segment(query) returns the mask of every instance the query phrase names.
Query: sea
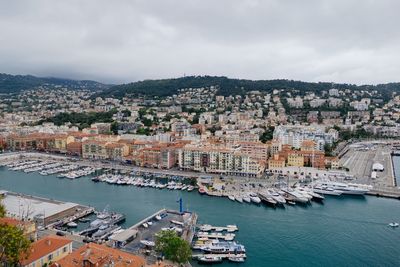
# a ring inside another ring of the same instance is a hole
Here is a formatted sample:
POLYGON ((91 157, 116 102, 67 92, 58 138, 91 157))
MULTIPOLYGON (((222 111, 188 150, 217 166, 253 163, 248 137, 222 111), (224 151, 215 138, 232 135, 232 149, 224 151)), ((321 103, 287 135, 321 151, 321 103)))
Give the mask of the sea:
MULTIPOLYGON (((74 180, 60 179, 53 175, 43 176, 38 173, 15 172, 4 167, 0 169, 0 189, 87 205, 102 211, 108 204, 110 210, 124 213, 126 217, 125 228, 163 208, 179 210, 178 198, 182 197, 185 210, 196 212, 199 216, 199 222, 220 226, 235 224, 239 227, 236 238, 237 242, 245 245, 247 253, 246 263, 234 263, 224 262, 218 266, 276 266, 287 267, 304 266, 400 266, 400 228, 391 228, 387 224, 394 221, 400 222, 400 200, 366 196, 356 197, 347 196, 333 197, 327 196, 323 203, 313 203, 307 206, 290 206, 276 209, 260 205, 233 202, 226 198, 218 198, 201 195, 196 192, 185 192, 113 185, 92 182, 88 176, 74 180)), ((400 158, 394 158, 396 173, 400 182, 400 158)), ((199 266, 194 261, 193 266, 199 266)))

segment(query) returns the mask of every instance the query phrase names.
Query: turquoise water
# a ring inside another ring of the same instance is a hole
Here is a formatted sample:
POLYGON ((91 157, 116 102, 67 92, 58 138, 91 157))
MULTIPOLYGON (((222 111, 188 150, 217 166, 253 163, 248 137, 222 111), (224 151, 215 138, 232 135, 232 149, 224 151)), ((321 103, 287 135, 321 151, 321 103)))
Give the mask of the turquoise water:
MULTIPOLYGON (((179 195, 183 196, 185 209, 197 212, 201 222, 216 225, 237 224, 240 228, 236 239, 247 247, 247 262, 239 265, 244 267, 251 266, 400 266, 400 229, 393 229, 387 226, 389 222, 400 221, 400 201, 389 199, 370 197, 328 197, 323 204, 312 203, 312 205, 305 207, 296 206, 283 209, 274 209, 263 206, 236 203, 225 199, 202 196, 195 192, 179 192, 173 191, 110 185, 103 183, 93 183, 88 177, 75 180, 59 179, 54 176, 42 176, 36 173, 28 174, 10 171, 3 168, 0 171, 0 189, 35 195, 94 206, 98 209, 102 209, 109 203, 110 209, 127 214, 126 225, 131 225, 162 208, 179 209, 177 201, 179 195)), ((219 266, 234 266, 237 264, 225 263, 219 266)))

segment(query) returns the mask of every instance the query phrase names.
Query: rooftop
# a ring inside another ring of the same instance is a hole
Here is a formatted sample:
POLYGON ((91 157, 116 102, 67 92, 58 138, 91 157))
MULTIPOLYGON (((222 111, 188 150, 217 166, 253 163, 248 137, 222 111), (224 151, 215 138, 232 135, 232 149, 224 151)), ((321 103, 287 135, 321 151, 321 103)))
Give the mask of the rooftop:
POLYGON ((37 216, 44 216, 45 218, 60 213, 64 211, 78 206, 78 204, 68 202, 64 202, 56 201, 48 199, 17 194, 8 192, 2 201, 5 207, 6 207, 7 213, 10 217, 34 219, 37 216))
POLYGON ((33 243, 32 242, 30 253, 28 258, 22 261, 22 265, 24 266, 36 261, 44 256, 48 255, 48 254, 57 250, 73 242, 70 240, 66 238, 53 235, 52 236, 48 236, 33 243))
POLYGON ((141 257, 130 254, 116 249, 110 248, 104 245, 94 244, 96 243, 91 243, 83 246, 69 255, 60 260, 55 264, 51 265, 54 266, 66 267, 79 266, 87 266, 83 263, 88 263, 92 266, 99 266, 97 267, 109 266, 120 267, 124 266, 135 267, 140 267, 145 266, 145 260, 141 257))

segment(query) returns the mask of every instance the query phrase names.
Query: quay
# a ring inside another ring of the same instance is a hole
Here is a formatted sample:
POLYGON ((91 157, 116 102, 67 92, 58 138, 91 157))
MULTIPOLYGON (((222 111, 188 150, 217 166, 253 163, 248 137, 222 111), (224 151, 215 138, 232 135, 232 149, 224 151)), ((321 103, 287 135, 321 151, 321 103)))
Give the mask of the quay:
POLYGON ((157 254, 154 250, 154 246, 156 238, 156 234, 164 230, 171 230, 175 231, 185 240, 190 243, 191 243, 194 236, 196 223, 198 218, 196 213, 188 212, 181 212, 173 210, 163 209, 141 220, 137 223, 126 229, 110 237, 107 245, 120 249, 129 253, 139 254, 146 258, 147 262, 150 264, 154 264, 157 260, 157 254))
POLYGON ((31 220, 44 227, 53 225, 60 222, 69 220, 74 217, 77 219, 88 215, 94 212, 93 208, 69 202, 63 202, 57 200, 28 195, 6 191, 0 191, 0 196, 3 198, 2 201, 7 211, 8 216, 24 220, 31 220))

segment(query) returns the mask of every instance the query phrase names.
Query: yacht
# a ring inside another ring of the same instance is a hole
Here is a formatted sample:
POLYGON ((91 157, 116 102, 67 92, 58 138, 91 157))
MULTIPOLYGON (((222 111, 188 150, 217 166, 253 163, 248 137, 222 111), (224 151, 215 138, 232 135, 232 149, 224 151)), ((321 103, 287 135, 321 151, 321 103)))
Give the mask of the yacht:
POLYGON ((241 203, 243 203, 243 198, 240 196, 236 195, 235 198, 235 200, 241 203))
POLYGON ((285 198, 278 193, 273 190, 268 190, 269 193, 272 198, 279 204, 285 204, 286 202, 285 198))
POLYGON ((218 240, 199 248, 202 250, 206 252, 214 253, 218 253, 222 254, 227 253, 245 253, 245 251, 246 251, 244 246, 235 242, 218 241, 218 240))
POLYGON ((251 200, 250 196, 246 195, 244 196, 243 197, 243 201, 249 203, 251 202, 251 200))
POLYGON ((235 201, 235 197, 231 195, 228 196, 228 197, 231 201, 235 201))
POLYGON ((232 262, 241 263, 243 263, 245 260, 245 258, 241 256, 237 257, 230 256, 232 257, 228 257, 228 260, 232 262))
POLYGON ((289 189, 281 189, 282 191, 286 193, 291 197, 292 197, 294 201, 301 203, 307 203, 309 202, 309 198, 306 197, 302 194, 297 191, 289 189))
POLYGON ((251 201, 257 204, 260 204, 261 203, 261 199, 257 196, 257 194, 252 192, 252 193, 249 194, 251 201))
POLYGON ((199 263, 200 262, 205 263, 218 263, 222 262, 222 257, 214 255, 205 255, 198 258, 199 263))
POLYGON ((361 186, 359 186, 355 184, 350 185, 345 183, 329 181, 320 181, 322 182, 317 182, 316 185, 324 186, 332 188, 335 190, 341 191, 343 194, 356 195, 363 195, 370 191, 369 190, 369 189, 360 185, 361 186))
POLYGON ((313 188, 313 192, 318 193, 318 194, 329 195, 338 196, 342 194, 342 191, 339 191, 334 189, 330 187, 318 185, 315 185, 313 188))

